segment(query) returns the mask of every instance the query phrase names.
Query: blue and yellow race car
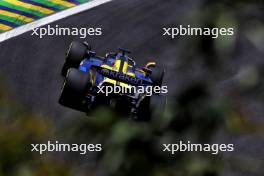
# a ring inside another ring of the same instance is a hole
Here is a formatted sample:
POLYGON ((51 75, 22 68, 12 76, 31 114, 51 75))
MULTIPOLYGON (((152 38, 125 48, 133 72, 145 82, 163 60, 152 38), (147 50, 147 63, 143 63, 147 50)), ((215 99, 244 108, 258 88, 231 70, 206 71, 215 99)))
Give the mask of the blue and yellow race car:
POLYGON ((150 120, 155 115, 160 114, 163 112, 166 102, 166 98, 160 94, 167 92, 162 85, 165 71, 163 67, 157 66, 155 62, 149 62, 143 67, 138 67, 133 59, 129 57, 130 51, 120 48, 118 52, 107 53, 105 57, 101 57, 91 50, 91 46, 86 42, 81 42, 73 41, 66 53, 66 58, 61 71, 62 76, 65 78, 61 91, 59 102, 61 105, 85 112, 88 112, 96 106, 105 105, 112 107, 122 112, 128 113, 130 117, 139 120, 150 120))

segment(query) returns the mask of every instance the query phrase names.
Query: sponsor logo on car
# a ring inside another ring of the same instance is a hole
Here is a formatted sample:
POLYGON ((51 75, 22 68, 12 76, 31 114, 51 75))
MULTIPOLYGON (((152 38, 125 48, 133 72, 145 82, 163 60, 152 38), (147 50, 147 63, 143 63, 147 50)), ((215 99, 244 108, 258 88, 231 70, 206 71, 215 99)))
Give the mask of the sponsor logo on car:
POLYGON ((122 73, 114 71, 108 69, 104 69, 100 68, 102 69, 98 69, 99 73, 100 73, 104 76, 114 79, 118 80, 119 81, 131 84, 138 85, 143 85, 144 83, 144 81, 138 78, 129 76, 130 75, 126 75, 122 73))

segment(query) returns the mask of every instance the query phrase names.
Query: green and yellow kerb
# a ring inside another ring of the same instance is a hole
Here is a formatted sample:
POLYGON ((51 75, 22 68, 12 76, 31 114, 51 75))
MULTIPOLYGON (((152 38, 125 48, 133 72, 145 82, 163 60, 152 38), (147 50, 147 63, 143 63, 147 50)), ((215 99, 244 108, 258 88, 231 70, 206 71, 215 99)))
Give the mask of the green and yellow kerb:
POLYGON ((87 2, 92 1, 90 0, 0 0, 0 33, 2 33, 10 30, 17 27, 31 22, 52 14, 78 5, 87 2))

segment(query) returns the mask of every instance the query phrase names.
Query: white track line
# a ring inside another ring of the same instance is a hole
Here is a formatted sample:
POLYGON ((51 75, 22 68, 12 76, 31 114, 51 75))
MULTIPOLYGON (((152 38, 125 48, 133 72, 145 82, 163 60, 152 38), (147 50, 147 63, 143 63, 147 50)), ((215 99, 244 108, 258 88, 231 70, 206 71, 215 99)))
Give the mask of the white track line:
POLYGON ((79 5, 76 6, 72 8, 59 12, 49 16, 43 18, 33 22, 27 24, 13 29, 4 33, 0 34, 0 42, 2 42, 9 39, 17 36, 32 30, 33 29, 50 23, 67 17, 84 11, 100 5, 109 2, 113 0, 92 0, 92 1, 79 5))

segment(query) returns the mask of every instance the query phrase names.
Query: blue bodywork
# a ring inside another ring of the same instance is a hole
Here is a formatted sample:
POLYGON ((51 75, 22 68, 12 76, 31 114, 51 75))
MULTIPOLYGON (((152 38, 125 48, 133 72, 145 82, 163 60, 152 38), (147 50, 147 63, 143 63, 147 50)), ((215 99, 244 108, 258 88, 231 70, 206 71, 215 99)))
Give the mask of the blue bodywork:
MULTIPOLYGON (((122 61, 126 62, 128 61, 128 57, 125 55, 120 54, 122 53, 118 53, 115 57, 113 56, 109 56, 105 58, 101 59, 103 58, 96 57, 96 56, 84 59, 80 64, 79 69, 80 70, 84 72, 89 73, 92 68, 95 67, 99 67, 104 64, 105 65, 107 65, 112 68, 116 60, 117 59, 124 60, 122 61)), ((152 84, 152 82, 148 75, 147 77, 146 75, 143 71, 139 71, 140 68, 138 68, 135 66, 131 67, 129 67, 127 68, 127 72, 131 72, 135 74, 135 77, 141 80, 142 80, 148 85, 152 84)), ((103 75, 99 74, 95 74, 95 86, 97 86, 103 81, 105 77, 103 75)))

